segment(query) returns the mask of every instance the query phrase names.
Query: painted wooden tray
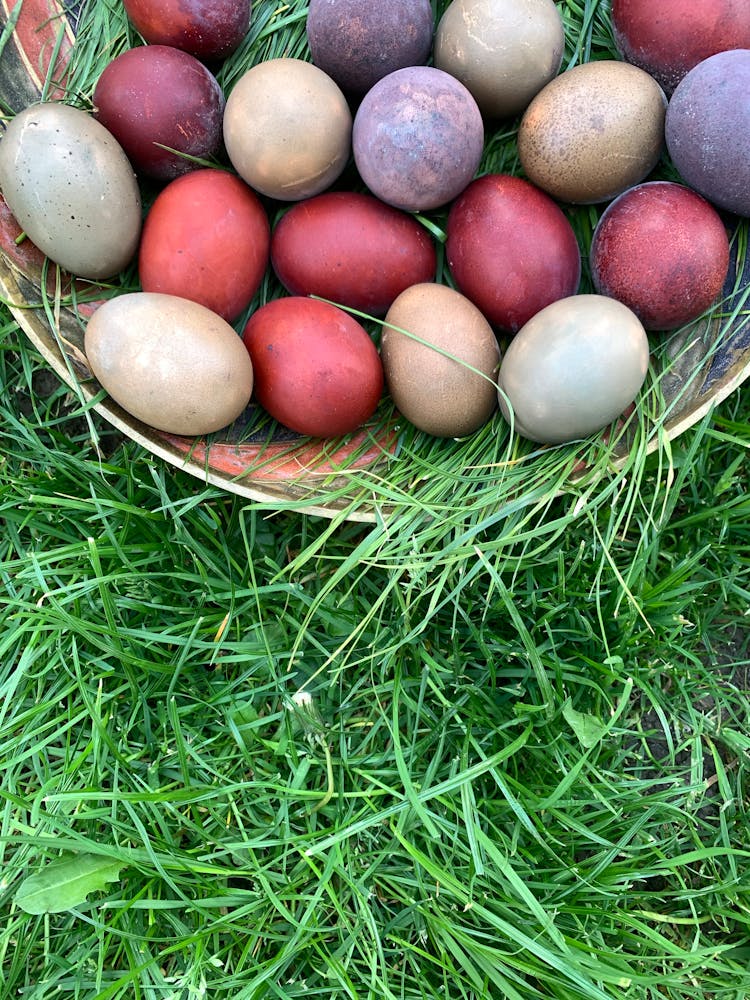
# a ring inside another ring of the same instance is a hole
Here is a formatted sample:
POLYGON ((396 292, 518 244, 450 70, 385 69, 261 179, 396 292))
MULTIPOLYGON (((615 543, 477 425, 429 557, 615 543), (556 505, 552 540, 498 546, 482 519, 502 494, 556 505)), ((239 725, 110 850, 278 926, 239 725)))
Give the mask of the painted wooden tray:
MULTIPOLYGON (((48 287, 46 304, 41 291, 44 257, 27 239, 18 242, 19 228, 0 197, 0 294, 8 304, 22 329, 56 374, 117 429, 156 456, 209 483, 254 500, 331 516, 342 510, 353 520, 373 521, 376 515, 365 500, 353 506, 341 468, 366 470, 388 464, 398 452, 398 430, 385 422, 365 428, 343 441, 323 442, 304 439, 279 427, 254 432, 257 421, 252 406, 232 427, 208 440, 182 438, 146 427, 104 396, 95 382, 83 379, 76 359, 81 357, 83 323, 97 303, 80 301, 76 313, 69 307, 55 308, 54 288, 48 287)), ((660 389, 665 405, 663 433, 670 439, 682 433, 732 392, 750 375, 750 263, 740 268, 733 257, 721 310, 670 340, 668 349, 660 353, 660 389)), ((54 0, 0 0, 0 108, 7 115, 39 99, 45 85, 48 98, 61 97, 66 65, 74 42, 79 4, 62 4, 54 0)), ((622 444, 614 455, 615 464, 623 459, 622 444)))

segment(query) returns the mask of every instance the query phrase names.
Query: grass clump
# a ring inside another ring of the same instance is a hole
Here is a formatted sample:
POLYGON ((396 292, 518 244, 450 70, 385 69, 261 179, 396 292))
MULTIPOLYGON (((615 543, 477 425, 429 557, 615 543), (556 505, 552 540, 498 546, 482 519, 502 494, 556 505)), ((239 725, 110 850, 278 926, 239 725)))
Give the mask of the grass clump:
MULTIPOLYGON (((156 463, 131 443, 113 439, 105 456, 93 449, 84 417, 64 387, 44 386, 45 369, 8 318, 3 329, 2 598, 2 924, 0 936, 5 993, 37 998, 265 997, 514 998, 688 998, 738 1000, 748 992, 748 598, 747 401, 738 393, 711 419, 673 443, 669 477, 655 455, 645 462, 637 503, 621 494, 585 511, 540 552, 531 535, 502 543, 499 519, 469 538, 447 518, 427 547, 397 541, 386 528, 267 511, 156 463), (13 903, 20 884, 63 852, 99 854, 122 866, 119 879, 72 911, 31 917, 13 903)), ((547 506, 551 523, 570 502, 561 497, 547 506)))

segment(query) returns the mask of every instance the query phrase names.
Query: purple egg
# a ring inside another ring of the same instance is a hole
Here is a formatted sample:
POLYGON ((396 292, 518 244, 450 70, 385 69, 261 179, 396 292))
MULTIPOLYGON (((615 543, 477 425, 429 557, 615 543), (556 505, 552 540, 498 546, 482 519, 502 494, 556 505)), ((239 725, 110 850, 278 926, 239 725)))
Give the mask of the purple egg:
POLYGON ((407 67, 393 72, 374 85, 364 97, 354 119, 352 142, 355 163, 362 179, 373 194, 389 204, 407 211, 424 211, 443 206, 461 193, 475 175, 483 153, 484 135, 482 116, 475 100, 465 86, 452 76, 436 67, 407 67))
POLYGON ((674 164, 685 182, 717 206, 741 216, 750 216, 750 63, 750 49, 738 49, 719 53, 704 60, 692 69, 677 86, 667 108, 665 130, 667 148, 674 164))

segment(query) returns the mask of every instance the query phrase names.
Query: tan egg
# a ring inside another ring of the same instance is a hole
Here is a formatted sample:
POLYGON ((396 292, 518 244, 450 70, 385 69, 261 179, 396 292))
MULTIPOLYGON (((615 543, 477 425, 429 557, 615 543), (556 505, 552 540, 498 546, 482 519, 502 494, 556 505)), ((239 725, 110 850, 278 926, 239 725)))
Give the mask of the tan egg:
POLYGON ((499 404, 504 416, 519 434, 535 442, 553 444, 579 439, 602 429, 618 417, 635 399, 645 380, 649 361, 649 343, 644 328, 634 313, 623 304, 606 296, 581 294, 556 301, 535 314, 514 337, 505 353, 499 376, 499 404))
POLYGON ((160 293, 136 292, 121 295, 107 301, 94 312, 85 331, 84 348, 92 372, 109 395, 130 414, 151 427, 179 435, 205 435, 224 428, 240 415, 249 402, 253 386, 252 363, 240 337, 226 321, 206 307, 190 300, 160 293))
POLYGON ((559 75, 538 93, 524 113, 518 133, 519 157, 527 178, 560 201, 584 204, 600 203, 611 199, 644 179, 658 163, 664 144, 664 129, 667 100, 662 89, 648 73, 632 65, 612 60, 603 60, 579 65, 559 75))
POLYGON ((488 420, 497 406, 496 376, 500 361, 500 352, 494 332, 481 312, 465 297, 449 287, 433 283, 422 283, 412 286, 398 296, 387 313, 381 341, 381 355, 388 389, 397 409, 415 426, 433 435, 444 437, 459 437, 472 433, 488 420))
POLYGON ((0 143, 0 184, 5 200, 18 223, 33 243, 52 260, 74 275, 92 279, 108 278, 122 270, 134 256, 140 235, 142 218, 140 193, 132 167, 122 148, 108 130, 85 111, 64 104, 51 102, 30 105, 11 120, 0 143))
POLYGON ((223 130, 227 154, 238 173, 255 190, 269 197, 284 201, 296 201, 319 194, 331 185, 343 171, 351 150, 352 116, 347 101, 337 84, 323 71, 309 62, 292 58, 276 58, 256 64, 238 80, 228 97, 224 114, 223 130))
POLYGON ((509 118, 522 112, 534 97, 559 71, 564 51, 564 31, 561 17, 553 0, 453 0, 441 18, 436 31, 434 45, 434 65, 459 79, 472 94, 485 118, 509 118))

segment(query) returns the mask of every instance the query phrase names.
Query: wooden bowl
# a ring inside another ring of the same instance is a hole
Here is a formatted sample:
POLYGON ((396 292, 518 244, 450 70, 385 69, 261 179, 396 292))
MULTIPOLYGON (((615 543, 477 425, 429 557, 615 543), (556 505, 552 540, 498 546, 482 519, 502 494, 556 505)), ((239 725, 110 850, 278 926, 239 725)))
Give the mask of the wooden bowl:
MULTIPOLYGON (((360 486, 351 496, 346 486, 352 471, 384 468, 398 456, 398 425, 382 419, 341 441, 311 441, 264 421, 260 432, 254 405, 228 429, 208 439, 190 439, 164 433, 140 423, 108 398, 88 375, 82 350, 83 324, 98 303, 89 286, 83 286, 76 308, 60 304, 53 285, 53 268, 48 273, 46 294, 42 293, 44 257, 27 239, 19 241, 20 229, 0 197, 0 292, 23 331, 60 379, 112 425, 154 455, 209 483, 258 502, 332 517, 344 510, 351 520, 372 521, 383 512, 369 503, 360 486)), ((660 390, 665 410, 661 437, 675 438, 702 418, 750 376, 750 254, 741 269, 734 254, 720 309, 670 339, 658 356, 660 390)), ((10 0, 1 0, 0 31, 5 42, 0 55, 0 94, 7 113, 17 111, 39 99, 47 80, 47 99, 61 98, 66 66, 75 40, 78 5, 64 5, 56 0, 24 0, 20 8, 10 0)), ((613 452, 614 465, 624 462, 627 445, 621 441, 613 452)), ((746 227, 746 222, 727 218, 728 225, 746 227)), ((648 448, 658 447, 658 436, 654 436, 648 448)))

